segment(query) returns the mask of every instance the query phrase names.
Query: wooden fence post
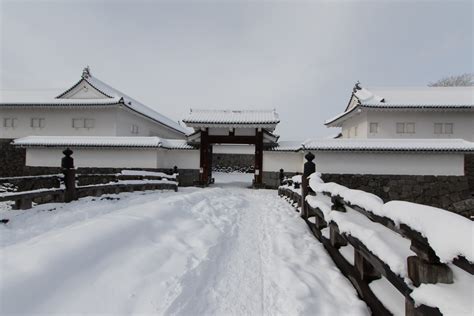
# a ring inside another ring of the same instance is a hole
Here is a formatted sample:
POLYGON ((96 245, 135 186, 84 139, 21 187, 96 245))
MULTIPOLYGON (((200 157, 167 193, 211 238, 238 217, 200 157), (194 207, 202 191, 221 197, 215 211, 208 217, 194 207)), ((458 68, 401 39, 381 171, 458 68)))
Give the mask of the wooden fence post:
POLYGON ((315 164, 313 161, 315 157, 311 152, 308 152, 305 156, 306 161, 304 165, 303 176, 302 174, 301 203, 302 217, 306 219, 308 216, 307 204, 305 200, 306 196, 308 195, 309 189, 309 181, 308 177, 315 172, 315 164))
POLYGON ((279 181, 280 185, 283 185, 284 175, 284 170, 282 167, 279 171, 279 181))
POLYGON ((71 149, 68 148, 62 152, 66 156, 62 158, 61 163, 61 168, 64 175, 64 180, 66 188, 64 194, 64 202, 69 202, 76 199, 75 176, 76 172, 74 168, 74 161, 71 156, 73 152, 71 149))

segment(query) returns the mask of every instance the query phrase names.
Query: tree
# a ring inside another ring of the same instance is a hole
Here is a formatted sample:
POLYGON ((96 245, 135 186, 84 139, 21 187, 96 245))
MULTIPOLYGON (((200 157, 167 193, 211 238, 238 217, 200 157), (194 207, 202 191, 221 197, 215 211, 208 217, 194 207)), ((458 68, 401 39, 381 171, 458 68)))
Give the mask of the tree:
POLYGON ((464 74, 448 76, 441 79, 435 82, 430 82, 427 86, 434 87, 442 87, 463 86, 474 86, 474 73, 464 73, 464 74))

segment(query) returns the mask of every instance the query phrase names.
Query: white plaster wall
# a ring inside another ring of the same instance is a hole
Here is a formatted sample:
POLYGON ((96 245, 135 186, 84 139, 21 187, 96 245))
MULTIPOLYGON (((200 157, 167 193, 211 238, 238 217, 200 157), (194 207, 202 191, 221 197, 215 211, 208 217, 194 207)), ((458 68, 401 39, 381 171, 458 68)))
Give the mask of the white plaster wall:
POLYGON ((342 130, 343 138, 367 138, 368 131, 367 118, 367 113, 363 111, 359 112, 342 124, 342 130), (355 135, 355 127, 357 127, 357 135, 355 135))
POLYGON ((409 153, 375 153, 353 152, 312 152, 315 156, 316 170, 322 173, 351 174, 385 174, 408 175, 464 175, 464 154, 458 154, 432 153, 427 154, 409 153))
POLYGON ((208 133, 209 135, 218 136, 227 136, 229 133, 229 128, 209 128, 208 133))
POLYGON ((255 128, 236 128, 235 131, 235 135, 238 136, 252 136, 256 135, 256 131, 255 128))
POLYGON ((267 151, 263 151, 263 171, 272 171, 276 172, 283 168, 287 172, 303 172, 303 152, 287 152, 267 151))
POLYGON ((56 136, 60 135, 69 136, 112 136, 116 135, 116 119, 116 107, 87 109, 57 108, 53 109, 49 108, 17 108, 0 108, 0 138, 16 138, 34 135, 41 135, 56 136), (91 118, 95 120, 94 128, 87 129, 85 128, 72 128, 72 118, 91 118), (45 128, 31 128, 31 118, 45 118, 45 128), (4 118, 17 118, 17 126, 14 128, 6 128, 3 124, 4 118))
POLYGON ((216 144, 218 145, 213 145, 213 153, 235 154, 255 154, 255 146, 253 145, 238 145, 226 144, 222 145, 216 144))
POLYGON ((178 132, 164 126, 144 117, 134 113, 122 107, 120 107, 117 113, 117 136, 158 136, 163 138, 178 139, 183 139, 186 137, 184 135, 178 132), (139 126, 138 134, 133 134, 131 128, 133 124, 139 126))
MULTIPOLYGON (((73 152, 74 163, 76 167, 93 167, 116 168, 157 168, 157 149, 109 149, 99 148, 95 149, 81 148, 72 148, 73 152)), ((56 167, 60 166, 61 162, 63 148, 28 148, 26 151, 26 165, 29 166, 56 167)))
POLYGON ((172 168, 176 166, 180 169, 199 169, 200 155, 199 150, 169 150, 161 149, 157 151, 157 164, 158 168, 172 168))
POLYGON ((435 112, 431 111, 421 112, 402 112, 370 111, 367 115, 367 122, 377 122, 379 130, 377 134, 368 134, 368 138, 457 138, 462 138, 470 141, 474 141, 474 111, 458 112, 435 112), (415 134, 396 134, 396 122, 415 122, 415 134), (439 123, 454 123, 454 127, 453 134, 434 134, 434 122, 439 123))

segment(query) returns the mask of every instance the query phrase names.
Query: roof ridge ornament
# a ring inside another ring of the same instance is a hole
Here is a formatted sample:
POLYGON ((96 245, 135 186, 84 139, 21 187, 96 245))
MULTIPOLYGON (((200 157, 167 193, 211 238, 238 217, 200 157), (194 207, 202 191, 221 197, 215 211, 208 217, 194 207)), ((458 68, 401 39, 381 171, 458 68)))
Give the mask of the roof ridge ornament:
POLYGON ((358 90, 362 90, 362 88, 360 82, 361 81, 357 81, 354 86, 353 91, 355 94, 358 90))
POLYGON ((87 78, 91 77, 90 68, 88 64, 83 70, 82 74, 82 78, 85 79, 89 79, 87 78))

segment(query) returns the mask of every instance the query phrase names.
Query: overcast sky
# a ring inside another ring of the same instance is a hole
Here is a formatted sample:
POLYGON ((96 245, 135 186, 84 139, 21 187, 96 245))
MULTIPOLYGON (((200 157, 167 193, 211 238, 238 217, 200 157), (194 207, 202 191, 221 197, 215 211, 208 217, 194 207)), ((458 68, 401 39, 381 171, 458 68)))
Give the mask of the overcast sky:
POLYGON ((281 122, 276 132, 285 140, 302 140, 312 137, 323 137, 336 133, 338 129, 327 129, 323 124, 325 120, 344 110, 355 82, 359 79, 363 86, 422 86, 443 76, 473 71, 473 1, 287 1, 283 2, 231 1, 63 1, 1 1, 1 89, 50 89, 67 88, 79 80, 83 67, 90 64, 92 75, 176 120, 184 118, 191 108, 236 109, 277 109, 281 122))

